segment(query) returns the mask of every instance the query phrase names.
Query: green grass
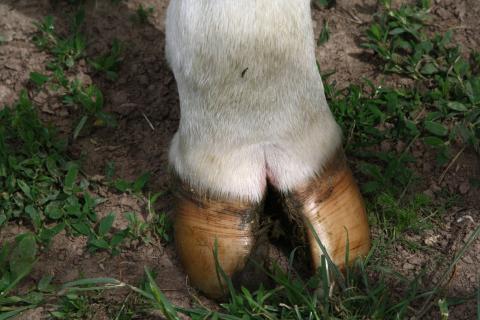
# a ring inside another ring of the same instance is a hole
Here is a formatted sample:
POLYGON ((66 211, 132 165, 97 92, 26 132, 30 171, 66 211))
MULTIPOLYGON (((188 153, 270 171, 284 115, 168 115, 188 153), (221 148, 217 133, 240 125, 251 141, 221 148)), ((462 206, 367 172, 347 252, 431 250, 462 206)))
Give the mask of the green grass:
POLYGON ((439 163, 445 163, 448 159, 449 147, 457 143, 466 145, 473 148, 476 152, 480 152, 480 55, 476 52, 471 52, 468 59, 462 55, 462 49, 457 45, 451 43, 453 32, 449 31, 442 35, 436 34, 431 36, 424 28, 429 19, 427 1, 423 1, 421 6, 403 6, 399 9, 395 10, 391 8, 390 1, 385 1, 384 11, 376 15, 376 20, 367 31, 367 41, 364 46, 373 50, 378 57, 384 64, 383 68, 385 72, 395 73, 410 77, 415 80, 415 86, 408 89, 419 98, 419 102, 423 107, 420 111, 425 111, 413 119, 416 126, 423 132, 422 138, 425 143, 439 150, 439 163))
MULTIPOLYGON (((155 212, 154 205, 160 195, 145 192, 150 176, 148 172, 131 181, 115 178, 114 163, 107 165, 105 187, 144 200, 149 218, 145 221, 133 212, 112 213, 100 218, 95 209, 104 200, 95 195, 97 185, 83 176, 81 163, 67 156, 67 146, 95 126, 115 126, 115 118, 105 110, 104 94, 96 84, 85 84, 76 78, 79 59, 88 61, 91 73, 112 81, 119 77, 125 46, 114 39, 109 50, 97 57, 88 56, 88 35, 84 33, 85 14, 80 8, 72 18, 68 34, 58 34, 53 17, 47 17, 35 26, 39 29, 32 42, 51 56, 46 73, 33 72, 30 77, 34 90, 55 89, 64 107, 76 110, 77 122, 67 137, 61 138, 53 126, 43 123, 25 91, 15 105, 0 109, 0 231, 16 223, 30 230, 0 244, 0 320, 7 319, 38 306, 47 306, 53 319, 86 319, 94 313, 93 304, 109 304, 103 297, 104 290, 130 289, 123 303, 110 309, 112 319, 131 319, 148 314, 149 310, 160 310, 167 319, 179 319, 181 313, 196 319, 399 319, 414 316, 420 319, 431 311, 447 320, 449 308, 458 303, 476 301, 480 309, 480 290, 475 297, 456 299, 446 296, 443 290, 457 263, 480 233, 478 227, 454 258, 436 276, 438 283, 428 285, 429 270, 418 270, 416 277, 406 277, 389 268, 387 259, 393 243, 403 243, 410 251, 425 250, 421 245, 409 242, 403 235, 432 228, 456 199, 445 192, 434 202, 417 188, 424 182, 412 165, 417 161, 410 150, 418 141, 437 156, 436 168, 445 171, 458 155, 468 149, 480 153, 480 53, 466 53, 452 42, 452 32, 441 35, 431 33, 428 29, 430 18, 428 1, 421 1, 418 5, 393 8, 388 0, 383 0, 383 7, 366 31, 364 47, 378 60, 382 72, 411 78, 412 86, 390 87, 365 79, 341 88, 325 76, 325 92, 332 110, 345 135, 345 148, 366 199, 370 222, 377 231, 373 249, 365 261, 358 261, 343 275, 336 271, 326 257, 314 276, 307 278, 294 270, 295 250, 290 255, 288 272, 277 267, 263 271, 272 279, 273 287, 261 287, 253 291, 243 288, 236 289, 220 268, 218 272, 228 285, 229 298, 214 311, 200 305, 187 309, 171 304, 155 282, 156 275, 147 268, 142 283, 132 285, 110 278, 82 279, 56 286, 52 276, 45 276, 35 284, 24 281, 34 267, 41 250, 48 250, 48 244, 61 231, 88 238, 87 248, 93 254, 101 249, 118 255, 126 238, 148 244, 154 240, 171 241, 171 223, 165 214, 155 212), (121 231, 113 228, 114 217, 123 213, 130 224, 121 231)), ((147 23, 154 9, 139 6, 133 17, 138 23, 147 23)), ((325 21, 318 45, 328 42, 330 31, 325 21)), ((333 1, 315 1, 320 6, 332 6, 333 1)), ((67 1, 77 7, 82 1, 67 1)))
POLYGON ((141 4, 139 4, 136 9, 135 14, 131 16, 132 20, 137 23, 140 24, 145 24, 149 22, 150 17, 154 12, 154 7, 150 6, 149 7, 145 7, 141 4))
MULTIPOLYGON (((24 280, 32 270, 40 253, 38 248, 47 248, 54 236, 63 231, 74 236, 83 236, 87 238, 87 249, 91 252, 105 250, 114 255, 119 254, 125 239, 136 239, 148 244, 154 237, 169 242, 170 223, 165 214, 155 212, 153 207, 158 195, 144 196, 143 192, 149 180, 148 172, 132 182, 111 178, 107 184, 112 191, 132 193, 146 201, 151 221, 147 222, 140 220, 136 213, 125 211, 129 224, 123 231, 112 228, 116 213, 111 213, 100 219, 95 208, 105 200, 96 196, 97 185, 82 175, 81 163, 68 157, 67 148, 69 139, 60 136, 52 125, 40 121, 36 106, 29 100, 27 91, 22 91, 16 104, 0 108, 0 232, 15 224, 22 225, 32 231, 17 235, 15 239, 0 244, 0 319, 8 319, 26 310, 49 304, 60 288, 51 285, 52 277, 47 275, 35 285, 20 289, 24 280)), ((108 79, 115 80, 122 57, 123 49, 119 41, 114 41, 110 51, 99 57, 87 57, 87 37, 83 32, 85 14, 81 9, 73 16, 69 32, 63 36, 57 33, 53 17, 48 16, 35 26, 39 29, 32 41, 40 48, 49 53, 51 58, 47 65, 47 74, 32 72, 29 80, 34 84, 33 91, 48 89, 59 92, 59 98, 65 107, 80 109, 80 120, 69 135, 74 141, 87 124, 115 126, 115 119, 104 111, 104 97, 100 89, 94 84, 86 85, 76 78, 78 60, 87 59, 96 72, 105 74, 108 79)), ((91 311, 91 297, 66 295, 56 302, 56 309, 50 316, 60 319, 84 319, 91 311)))
MULTIPOLYGON (((75 66, 79 59, 86 58, 87 43, 85 35, 82 31, 85 21, 85 12, 80 8, 77 13, 73 16, 70 31, 67 35, 63 36, 57 33, 53 17, 47 15, 41 23, 37 23, 37 33, 34 37, 34 43, 41 49, 51 54, 53 58, 48 64, 49 76, 34 72, 30 73, 30 80, 40 88, 46 86, 60 92, 63 104, 72 108, 80 110, 79 120, 72 134, 75 140, 86 127, 104 126, 115 127, 116 121, 113 115, 104 111, 104 99, 103 94, 99 87, 94 84, 85 84, 75 77, 71 81, 69 75, 75 75, 75 66)), ((119 40, 114 40, 109 52, 96 58, 88 59, 93 69, 104 74, 110 80, 116 80, 123 50, 119 40)))
POLYGON ((436 155, 436 167, 446 172, 450 166, 467 148, 479 154, 480 128, 480 81, 479 54, 475 52, 468 54, 462 52, 462 48, 451 43, 452 32, 448 31, 443 35, 429 33, 426 26, 430 20, 428 1, 422 1, 417 6, 404 5, 397 9, 392 8, 390 1, 383 0, 383 10, 376 14, 373 22, 366 32, 364 47, 370 49, 380 62, 379 66, 383 72, 412 78, 413 82, 411 86, 393 87, 376 84, 365 78, 358 84, 351 84, 345 88, 338 89, 336 83, 327 81, 324 88, 331 108, 345 135, 345 147, 361 183, 362 192, 367 196, 375 217, 374 221, 382 221, 383 227, 392 232, 419 231, 418 226, 429 226, 421 221, 436 208, 427 199, 419 208, 416 193, 420 190, 414 186, 422 185, 422 180, 412 168, 416 161, 411 152, 412 145, 419 142, 436 155))
POLYGON ((111 50, 107 53, 99 57, 90 60, 90 63, 94 70, 101 73, 104 73, 107 79, 114 81, 118 79, 118 73, 120 65, 122 61, 122 56, 124 49, 122 44, 115 38, 112 43, 111 50))
MULTIPOLYGON (((387 268, 381 266, 371 259, 371 255, 364 261, 359 260, 342 275, 341 273, 328 273, 327 264, 330 270, 337 268, 325 258, 316 275, 307 280, 293 271, 286 272, 276 266, 271 270, 264 270, 275 283, 275 288, 266 288, 262 286, 253 292, 245 288, 235 290, 230 280, 217 265, 218 270, 228 287, 229 297, 225 303, 220 304, 221 310, 212 310, 203 306, 192 308, 177 307, 171 304, 155 282, 155 276, 146 268, 146 278, 140 286, 134 286, 109 278, 84 279, 63 285, 62 295, 76 294, 80 292, 128 288, 142 297, 137 308, 145 310, 137 315, 148 314, 148 310, 160 310, 167 319, 177 320, 183 314, 195 319, 222 319, 229 320, 252 319, 299 319, 403 319, 416 313, 421 318, 433 308, 438 308, 438 312, 444 317, 449 306, 459 302, 442 296, 442 289, 462 256, 480 234, 480 226, 468 238, 464 247, 459 251, 448 265, 447 269, 438 274, 439 283, 426 289, 422 283, 427 280, 425 269, 414 278, 407 278, 387 268), (396 289, 391 289, 393 283, 396 289)), ((294 257, 293 252, 290 258, 291 270, 294 257)), ((466 299, 473 301, 474 297, 466 299)))

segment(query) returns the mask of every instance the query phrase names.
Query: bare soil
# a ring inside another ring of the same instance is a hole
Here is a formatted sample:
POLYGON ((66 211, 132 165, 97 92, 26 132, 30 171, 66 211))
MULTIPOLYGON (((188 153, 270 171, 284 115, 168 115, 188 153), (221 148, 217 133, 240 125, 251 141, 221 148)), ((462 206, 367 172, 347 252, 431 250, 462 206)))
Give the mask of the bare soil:
MULTIPOLYGON (((87 7, 86 28, 89 56, 95 56, 105 52, 115 38, 127 44, 118 80, 111 82, 89 71, 86 61, 79 62, 84 80, 96 83, 104 92, 107 111, 114 113, 118 120, 118 127, 113 129, 101 128, 91 130, 71 146, 70 153, 74 156, 84 158, 83 167, 87 175, 98 178, 104 175, 106 163, 115 161, 118 177, 133 179, 147 170, 153 174, 149 188, 154 192, 165 191, 157 205, 157 211, 171 213, 171 196, 168 191, 169 177, 167 154, 169 143, 177 127, 180 113, 176 84, 164 56, 164 20, 168 0, 130 0, 114 6, 108 1, 89 2, 87 7), (149 23, 142 25, 134 23, 131 18, 140 2, 145 7, 156 7, 149 23)), ((147 245, 131 242, 127 243, 119 256, 113 257, 106 253, 89 254, 85 249, 86 239, 59 234, 50 247, 43 250, 29 281, 36 281, 46 274, 54 274, 57 284, 81 277, 113 277, 132 284, 139 284, 145 265, 156 269, 158 285, 173 303, 182 306, 193 306, 198 300, 214 309, 216 305, 187 285, 187 279, 178 263, 173 244, 163 245, 158 242, 147 245)), ((439 178, 445 168, 434 167, 431 152, 419 145, 414 148, 418 171, 426 182, 422 191, 435 198, 441 197, 440 190, 446 188, 460 196, 460 204, 442 215, 434 229, 421 234, 408 234, 408 239, 430 249, 417 251, 401 243, 395 244, 388 258, 394 269, 410 277, 424 267, 443 269, 480 221, 480 191, 469 184, 469 178, 480 178, 480 161, 479 156, 468 150, 462 153, 440 183, 439 178), (445 257, 443 263, 438 263, 438 256, 445 257)), ((33 23, 41 20, 47 15, 53 15, 61 29, 68 25, 70 7, 61 3, 55 6, 46 0, 0 0, 0 33, 7 40, 0 48, 0 106, 13 104, 21 89, 28 86, 29 72, 44 72, 48 56, 36 48, 30 39, 36 30, 33 23)), ((363 33, 377 8, 375 0, 340 1, 336 8, 313 11, 316 35, 320 32, 323 21, 327 18, 331 31, 331 39, 316 52, 322 70, 337 70, 331 78, 342 86, 361 81, 363 77, 395 85, 408 84, 409 80, 394 76, 383 76, 372 54, 358 46, 363 40, 363 33)), ((431 28, 440 32, 454 28, 456 41, 467 50, 480 48, 480 2, 476 0, 435 0, 433 6, 434 19, 431 28)), ((473 293, 479 282, 480 240, 477 240, 458 265, 449 280, 448 289, 451 294, 466 296, 473 293)), ((30 93, 39 107, 43 119, 55 124, 63 134, 70 132, 77 119, 77 112, 61 105, 54 94, 45 90, 30 93)), ((127 194, 117 194, 103 188, 99 193, 108 200, 99 209, 101 215, 114 211, 119 217, 118 227, 122 227, 122 214, 128 210, 146 218, 146 205, 143 200, 127 194)), ((126 293, 122 290, 109 292, 104 299, 109 302, 99 306, 91 319, 108 319, 113 309, 125 299, 126 293)), ((450 309, 450 319, 474 319, 476 304, 472 301, 450 309)), ((1 230, 0 241, 6 241, 26 228, 12 225, 1 230)), ((41 319, 46 310, 39 309, 25 315, 22 319, 41 319)), ((373 229, 373 237, 381 231, 373 229)), ((429 317, 436 320, 438 312, 429 317)))

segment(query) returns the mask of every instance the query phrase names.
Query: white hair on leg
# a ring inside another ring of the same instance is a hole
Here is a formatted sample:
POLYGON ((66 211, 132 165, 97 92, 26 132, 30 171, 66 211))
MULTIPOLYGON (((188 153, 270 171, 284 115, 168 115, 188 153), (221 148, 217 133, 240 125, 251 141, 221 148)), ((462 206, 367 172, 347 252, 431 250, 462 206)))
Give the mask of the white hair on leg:
POLYGON ((166 24, 166 53, 177 82, 180 97, 181 115, 180 126, 172 142, 170 153, 170 161, 178 175, 194 188, 222 197, 259 201, 264 195, 267 177, 281 191, 289 191, 321 171, 325 163, 341 145, 341 133, 328 108, 316 62, 309 0, 172 0, 168 8, 166 24))

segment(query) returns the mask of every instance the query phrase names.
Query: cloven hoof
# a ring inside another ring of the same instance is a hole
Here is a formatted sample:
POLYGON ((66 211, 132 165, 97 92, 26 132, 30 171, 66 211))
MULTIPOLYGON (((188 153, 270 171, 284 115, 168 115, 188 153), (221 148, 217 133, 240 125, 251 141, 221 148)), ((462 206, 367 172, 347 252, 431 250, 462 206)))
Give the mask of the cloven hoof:
MULTIPOLYGON (((228 276, 232 277, 242 271, 255 245, 255 234, 258 229, 259 212, 263 210, 263 204, 254 204, 246 202, 221 200, 199 195, 185 184, 179 183, 177 190, 177 206, 174 226, 177 251, 181 262, 193 286, 199 289, 208 297, 216 299, 222 298, 227 293, 223 279, 217 272, 214 254, 215 243, 217 243, 218 263, 228 276)), ((347 243, 349 250, 349 264, 357 257, 366 256, 370 247, 369 229, 364 204, 360 192, 345 159, 343 151, 339 151, 325 167, 321 174, 283 196, 283 200, 288 212, 303 221, 309 243, 314 269, 320 268, 323 252, 311 229, 314 230, 332 260, 341 270, 345 270, 347 243)))

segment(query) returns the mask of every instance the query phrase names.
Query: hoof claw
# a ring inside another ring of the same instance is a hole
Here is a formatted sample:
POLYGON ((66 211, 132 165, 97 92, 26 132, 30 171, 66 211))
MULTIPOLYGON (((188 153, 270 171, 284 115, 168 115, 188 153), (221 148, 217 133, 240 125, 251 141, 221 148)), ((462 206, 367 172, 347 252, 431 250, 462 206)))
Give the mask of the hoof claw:
POLYGON ((202 291, 206 296, 216 299, 220 298, 226 294, 225 282, 217 272, 214 255, 215 244, 218 255, 218 263, 228 277, 232 277, 238 272, 242 271, 255 243, 254 233, 258 225, 258 214, 261 205, 237 201, 223 201, 200 196, 185 186, 180 186, 177 195, 177 204, 174 228, 176 247, 181 262, 190 279, 191 284, 202 291))
POLYGON ((285 200, 288 211, 303 220, 307 233, 314 269, 320 267, 323 251, 319 245, 313 231, 314 230, 331 259, 341 270, 345 269, 346 263, 351 263, 358 257, 366 256, 370 248, 370 235, 364 202, 351 172, 346 163, 343 153, 339 152, 335 158, 328 163, 321 175, 314 178, 307 183, 286 195, 285 200), (347 247, 349 251, 349 262, 345 261, 347 247))

